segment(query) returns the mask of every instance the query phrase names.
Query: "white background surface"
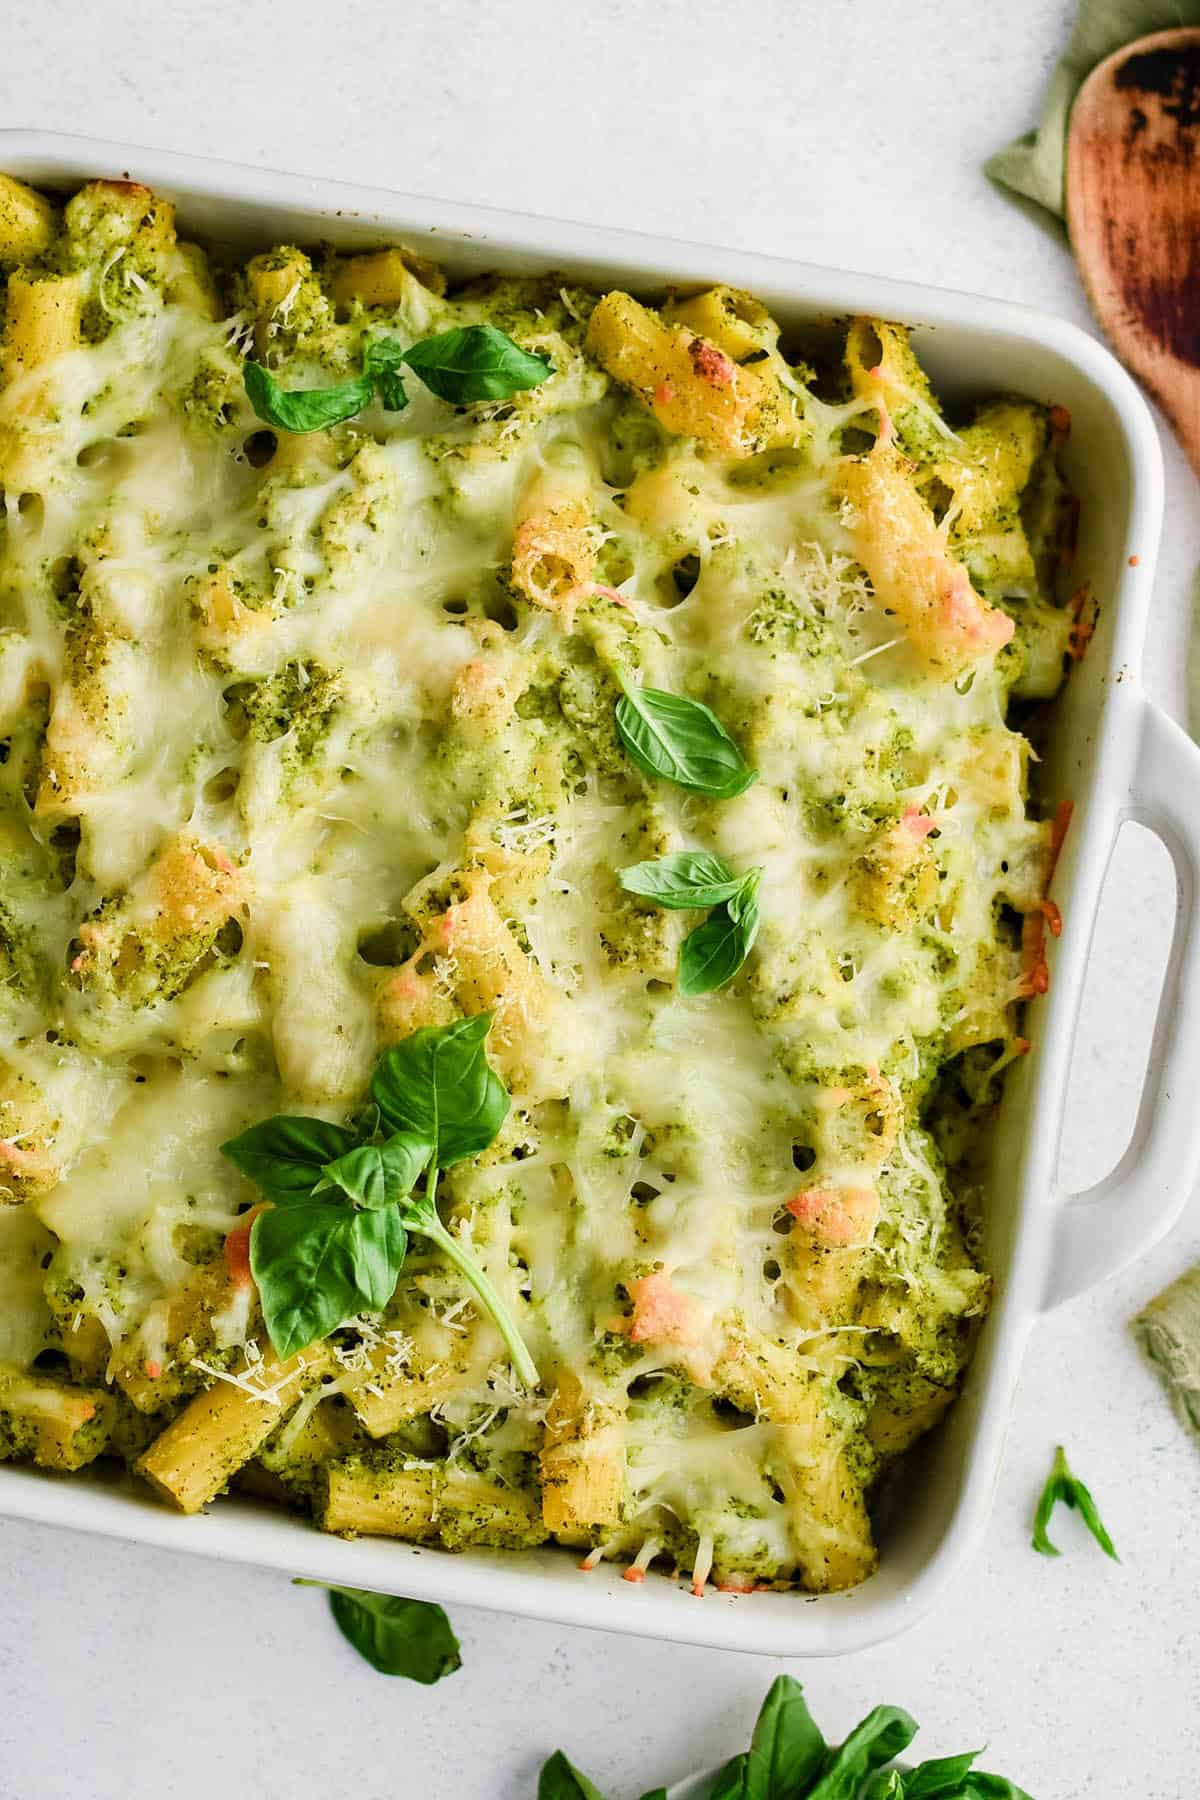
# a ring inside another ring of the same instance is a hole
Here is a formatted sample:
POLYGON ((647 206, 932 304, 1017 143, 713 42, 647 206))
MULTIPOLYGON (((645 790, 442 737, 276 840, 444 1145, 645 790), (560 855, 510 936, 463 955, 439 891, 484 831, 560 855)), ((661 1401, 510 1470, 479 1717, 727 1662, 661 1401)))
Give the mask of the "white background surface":
MULTIPOLYGON (((1062 244, 994 194, 977 170, 986 153, 1026 124, 1069 24, 1063 0, 826 3, 822 0, 692 0, 406 5, 404 0, 127 3, 41 0, 4 12, 0 118, 586 220, 622 224, 1020 298, 1083 321, 1085 312, 1062 244)), ((558 1742, 616 1800, 725 1757, 744 1743, 759 1697, 782 1664, 460 1613, 465 1669, 431 1692, 376 1676, 340 1643, 318 1594, 292 1589, 284 1578, 0 1522, 0 1800, 312 1800, 335 1792, 364 1800, 533 1800, 538 1764, 558 1742)), ((1046 1319, 1030 1346, 987 1551, 959 1580, 939 1614, 890 1647, 835 1663, 791 1665, 831 1737, 885 1698, 915 1712, 927 1755, 988 1743, 986 1765, 1018 1778, 1038 1800, 1185 1800, 1200 1768, 1200 1611, 1196 1602, 1200 1464, 1128 1341, 1127 1316, 1200 1253, 1200 1206, 1169 1241, 1121 1280, 1046 1319), (1059 1437, 1092 1485, 1125 1561, 1110 1565, 1067 1517, 1057 1563, 1029 1551, 1030 1508, 1059 1437)), ((1082 1183, 1113 1162, 1132 1108, 1169 906, 1154 842, 1134 832, 1110 890, 1088 1027, 1077 1061, 1067 1168, 1082 1183)), ((1170 446, 1168 528, 1149 674, 1152 691, 1183 717, 1192 573, 1200 559, 1198 492, 1170 446)))

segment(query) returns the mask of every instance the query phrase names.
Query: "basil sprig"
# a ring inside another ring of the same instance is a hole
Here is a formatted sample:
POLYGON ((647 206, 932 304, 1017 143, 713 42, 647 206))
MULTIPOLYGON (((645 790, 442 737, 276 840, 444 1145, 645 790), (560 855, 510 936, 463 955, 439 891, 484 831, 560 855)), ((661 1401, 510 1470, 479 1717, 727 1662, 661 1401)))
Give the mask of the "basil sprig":
POLYGON ((649 776, 667 778, 683 788, 726 800, 745 792, 758 778, 758 773, 747 765, 738 746, 709 707, 687 697, 651 688, 626 686, 614 709, 619 739, 634 762, 649 776))
POLYGON ((712 907, 708 917, 685 938, 680 949, 679 992, 692 998, 714 990, 728 982, 744 964, 755 942, 760 920, 757 891, 763 870, 757 867, 739 875, 718 855, 706 852, 683 852, 626 867, 617 875, 622 888, 669 910, 691 910, 712 907))
POLYGON ((538 386, 553 372, 548 360, 525 351, 497 327, 486 324, 458 328, 417 342, 405 349, 396 338, 373 339, 365 348, 361 375, 327 388, 285 391, 264 366, 248 358, 243 373, 245 389, 256 415, 267 423, 296 435, 328 428, 361 412, 377 396, 386 411, 402 411, 409 403, 400 372, 406 364, 434 394, 457 405, 504 398, 513 392, 538 386))
POLYGON ((294 1585, 323 1588, 328 1592, 330 1609, 343 1637, 378 1672, 430 1685, 461 1668, 460 1646, 444 1610, 436 1604, 300 1579, 294 1585))
MULTIPOLYGON (((976 1753, 930 1761, 913 1770, 902 1771, 886 1767, 908 1746, 918 1729, 915 1721, 898 1706, 877 1706, 839 1746, 829 1746, 810 1714, 799 1682, 782 1675, 772 1684, 760 1712, 750 1747, 733 1758, 719 1773, 710 1800, 856 1800, 868 1780, 867 1800, 1030 1800, 1030 1796, 1010 1781, 972 1769, 976 1753)), ((542 1768, 537 1800, 604 1800, 598 1789, 558 1751, 542 1768)), ((665 1790, 656 1787, 641 1800, 665 1800, 665 1790)))
POLYGON ((381 1311, 395 1291, 412 1232, 434 1241, 461 1274, 501 1332, 520 1379, 531 1387, 539 1380, 536 1367, 504 1302, 482 1269, 443 1224, 436 1209, 438 1170, 479 1152, 493 1142, 509 1111, 509 1096, 485 1057, 490 1013, 444 1026, 419 1030, 382 1054, 372 1079, 372 1105, 356 1131, 306 1117, 274 1117, 222 1145, 223 1153, 249 1176, 274 1203, 256 1216, 250 1235, 250 1262, 271 1344, 279 1356, 287 1359, 361 1311, 381 1311))
POLYGON ((1088 1529, 1103 1551, 1114 1560, 1121 1561, 1112 1540, 1101 1520, 1094 1500, 1087 1486, 1073 1475, 1066 1460, 1063 1447, 1058 1445, 1050 1474, 1041 1493, 1036 1510, 1032 1540, 1032 1547, 1041 1554, 1056 1556, 1061 1552, 1049 1540, 1047 1529, 1055 1505, 1060 1500, 1071 1508, 1079 1511, 1088 1529))

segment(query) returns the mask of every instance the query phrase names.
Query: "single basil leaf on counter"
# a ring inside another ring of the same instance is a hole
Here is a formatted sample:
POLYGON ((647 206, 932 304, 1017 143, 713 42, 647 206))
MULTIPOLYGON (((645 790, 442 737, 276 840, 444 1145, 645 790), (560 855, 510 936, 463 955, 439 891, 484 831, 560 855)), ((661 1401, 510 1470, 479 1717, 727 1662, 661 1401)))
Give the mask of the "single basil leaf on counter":
POLYGON ((516 391, 534 388, 544 382, 554 370, 548 359, 524 351, 510 336, 490 324, 458 327, 422 340, 405 351, 403 360, 434 395, 455 405, 504 399, 516 391))
POLYGON ((377 1065, 370 1089, 384 1119, 394 1131, 412 1134, 433 1144, 432 1164, 440 1169, 481 1152, 492 1143, 508 1115, 510 1100, 502 1082, 486 1061, 485 1041, 493 1019, 489 1012, 442 1027, 422 1027, 385 1052, 377 1065))
POLYGON ((372 380, 366 374, 327 388, 304 390, 284 390, 267 369, 255 361, 247 360, 242 368, 245 390, 256 415, 267 423, 293 434, 303 434, 328 428, 353 416, 370 404, 374 392, 372 380))
POLYGON ((587 1778, 570 1763, 561 1750, 554 1753, 543 1766, 540 1772, 536 1800, 604 1800, 604 1796, 587 1778))
POLYGON ((647 687, 627 687, 616 704, 615 716, 618 733, 628 754, 647 775, 668 779, 683 787, 721 800, 736 797, 758 780, 758 773, 747 765, 740 750, 714 713, 705 705, 687 697, 647 687))
POLYGON ((250 1261, 270 1342, 278 1356, 285 1359, 325 1336, 353 1314, 382 1309, 393 1293, 407 1247, 407 1236, 396 1207, 385 1207, 381 1212, 361 1211, 335 1200, 318 1199, 269 1208, 255 1217, 250 1236, 250 1261))
POLYGON ((356 1141, 349 1129, 319 1119, 278 1114, 221 1145, 221 1153, 276 1199, 305 1198, 311 1194, 327 1164, 351 1151, 356 1141))
POLYGON ((712 907, 730 899, 738 892, 743 880, 719 855, 706 852, 681 852, 629 866, 619 871, 618 880, 623 889, 667 909, 685 910, 712 907))
POLYGON ((430 1162, 433 1146, 428 1139, 404 1132, 395 1135, 383 1145, 360 1145, 324 1167, 322 1174, 360 1207, 374 1211, 394 1203, 408 1195, 419 1176, 430 1162))
POLYGON ((856 1800, 868 1775, 890 1763, 910 1743, 918 1728, 916 1722, 900 1708, 885 1705, 875 1708, 849 1735, 843 1744, 828 1753, 820 1777, 807 1793, 806 1800, 856 1800))
POLYGON ((373 384, 385 409, 394 412, 402 411, 408 404, 408 398, 401 377, 401 370, 406 355, 398 339, 384 337, 371 342, 364 351, 363 373, 373 384))
POLYGON ((684 939, 680 949, 679 992, 688 997, 695 997, 715 990, 733 978, 744 963, 756 939, 760 917, 756 893, 758 874, 756 870, 746 877, 733 898, 712 911, 707 919, 684 939))
POLYGON ((1079 1511, 1089 1531, 1106 1554, 1114 1560, 1121 1561, 1112 1540, 1102 1522, 1089 1489, 1073 1475, 1066 1460, 1063 1447, 1058 1445, 1051 1472, 1040 1496, 1035 1516, 1032 1547, 1041 1554, 1056 1556, 1061 1553, 1048 1538, 1047 1529, 1054 1506, 1060 1499, 1069 1507, 1079 1511))
MULTIPOLYGON (((430 1685, 461 1668, 460 1647, 445 1611, 436 1604, 361 1590, 331 1586, 327 1588, 331 1612, 344 1638, 378 1672, 430 1685)), ((294 1585, 326 1587, 323 1583, 298 1579, 294 1585)))

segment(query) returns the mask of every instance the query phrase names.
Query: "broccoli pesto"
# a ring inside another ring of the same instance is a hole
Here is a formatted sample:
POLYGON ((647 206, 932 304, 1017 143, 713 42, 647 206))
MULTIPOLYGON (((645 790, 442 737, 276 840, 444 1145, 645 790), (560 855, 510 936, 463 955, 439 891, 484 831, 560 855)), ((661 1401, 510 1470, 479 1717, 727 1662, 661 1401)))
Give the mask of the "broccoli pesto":
POLYGON ((863 318, 797 347, 756 297, 731 287, 595 293, 557 274, 456 277, 415 245, 206 247, 180 238, 171 202, 134 182, 90 182, 64 204, 0 180, 0 254, 8 271, 1 383, 22 382, 0 453, 9 516, 0 547, 0 1289, 0 1454, 68 1472, 107 1455, 185 1514, 237 1487, 344 1534, 392 1535, 447 1551, 560 1544, 587 1569, 603 1559, 723 1587, 849 1588, 873 1571, 878 1501, 907 1451, 951 1406, 989 1304, 982 1155, 1010 1065, 1028 1048, 1062 920, 1050 892, 1069 796, 1039 792, 1025 726, 1088 643, 1086 601, 1063 604, 1073 518, 1057 462, 1064 418, 1022 398, 945 411, 900 324, 863 318))

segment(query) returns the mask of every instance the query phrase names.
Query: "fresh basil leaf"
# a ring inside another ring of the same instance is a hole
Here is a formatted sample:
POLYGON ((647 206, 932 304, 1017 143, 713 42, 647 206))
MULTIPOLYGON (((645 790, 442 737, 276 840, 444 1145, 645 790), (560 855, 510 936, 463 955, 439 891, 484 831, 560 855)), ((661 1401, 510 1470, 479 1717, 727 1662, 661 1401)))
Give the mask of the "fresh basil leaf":
POLYGON ((747 1800, 751 1792, 747 1785, 749 1762, 749 1751, 738 1754, 721 1768, 708 1800, 747 1800))
POLYGON ((626 688, 615 707, 617 731, 628 754, 647 775, 666 778, 683 787, 721 800, 736 797, 758 780, 758 773, 747 765, 740 750, 708 706, 677 694, 646 687, 626 688))
POLYGON ((898 1777, 902 1785, 895 1790, 902 1800, 959 1800, 963 1792, 963 1785, 979 1752, 971 1752, 955 1756, 927 1761, 898 1777))
POLYGON ((502 1082, 486 1062, 485 1041, 493 1019, 489 1012, 442 1027, 428 1027, 417 1030, 385 1052, 376 1067, 370 1091, 385 1121, 394 1131, 412 1134, 433 1144, 433 1164, 440 1169, 483 1151, 493 1142, 509 1111, 510 1101, 502 1082))
POLYGON ((828 1748, 806 1705, 801 1685, 791 1677, 779 1676, 769 1690, 757 1719, 748 1758, 746 1792, 748 1800, 775 1800, 776 1796, 807 1794, 810 1785, 821 1772, 828 1748))
POLYGON ((958 1795, 953 1796, 951 1800, 1031 1800, 1031 1795, 1008 1780, 985 1772, 972 1770, 966 1778, 958 1795))
POLYGON ((716 990, 734 977, 747 959, 757 936, 760 915, 755 892, 758 874, 754 872, 752 886, 743 885, 731 900, 713 910, 707 919, 684 939, 680 949, 679 990, 684 996, 694 997, 716 990))
POLYGON ((544 382, 554 370, 548 359, 524 351, 510 336, 489 324, 459 327, 417 342, 406 351, 403 359, 435 396, 456 405, 504 399, 514 392, 533 388, 544 382))
POLYGON ((406 1251, 408 1238, 396 1207, 386 1207, 381 1211, 360 1211, 333 1200, 313 1200, 272 1207, 255 1217, 250 1236, 250 1261, 270 1342, 278 1356, 285 1359, 325 1336, 353 1314, 381 1309, 393 1294, 406 1251))
POLYGON ((604 1796, 586 1777, 569 1762, 562 1751, 558 1750, 545 1762, 540 1772, 536 1800, 604 1800, 604 1796))
POLYGON ((750 1749, 734 1757, 719 1773, 710 1800, 790 1800, 791 1796, 807 1795, 811 1782, 820 1774, 827 1754, 826 1742, 810 1714, 799 1682, 782 1675, 772 1685, 759 1712, 750 1749))
POLYGON ((900 1771, 893 1769, 879 1774, 876 1781, 867 1791, 865 1800, 905 1800, 906 1790, 904 1786, 904 1776, 900 1771))
POLYGON ((402 411, 408 404, 408 398, 400 375, 405 355, 403 348, 397 339, 385 337, 372 341, 364 351, 363 373, 371 380, 385 409, 394 412, 402 411))
POLYGON ((1051 1473, 1044 1487, 1036 1510, 1032 1540, 1032 1547, 1041 1554, 1056 1556, 1061 1553, 1049 1540, 1047 1529, 1054 1506, 1060 1499, 1069 1507, 1079 1511, 1088 1529, 1103 1551, 1114 1560, 1121 1561, 1112 1540, 1102 1522, 1089 1489, 1073 1475, 1066 1460, 1063 1447, 1058 1445, 1051 1473))
POLYGON ((461 1668, 460 1646, 444 1610, 436 1604, 298 1579, 295 1585, 327 1588, 332 1614, 344 1638, 378 1672, 430 1685, 461 1668))
POLYGON ((354 1310, 378 1311, 385 1307, 393 1295, 407 1250, 407 1234, 397 1208, 392 1204, 380 1210, 355 1212, 348 1238, 357 1289, 364 1305, 354 1310))
POLYGON ((979 1751, 925 1762, 907 1773, 893 1770, 879 1776, 867 1791, 866 1800, 1032 1800, 1027 1793, 1006 1779, 972 1768, 979 1751))
POLYGON ((660 1786, 641 1795, 639 1800, 668 1800, 668 1794, 666 1789, 660 1786))
POLYGON ((855 1800, 867 1776, 891 1762, 910 1743, 918 1728, 916 1722, 902 1709, 891 1706, 881 1706, 874 1709, 849 1735, 842 1745, 828 1753, 820 1777, 809 1791, 806 1800, 855 1800))
POLYGON ((257 1184, 279 1201, 310 1196, 326 1165, 349 1152, 355 1144, 355 1136, 345 1128, 316 1118, 281 1115, 269 1119, 221 1145, 221 1152, 257 1184))
POLYGON ((303 434, 328 428, 362 411, 373 399, 373 384, 369 376, 363 375, 327 388, 304 390, 284 390, 267 369, 255 361, 246 360, 243 370, 245 390, 256 415, 267 423, 292 434, 303 434))
POLYGON ((408 1195, 419 1176, 430 1162, 433 1146, 428 1140, 403 1132, 393 1136, 382 1146, 360 1145, 324 1167, 323 1175, 359 1206, 372 1211, 393 1204, 408 1195))
POLYGON ((629 866, 619 871, 618 877, 621 887, 664 908, 682 910, 712 907, 730 899, 738 892, 743 880, 719 855, 706 852, 681 852, 629 866))
POLYGON ((378 1107, 372 1101, 358 1108, 351 1116, 350 1125, 356 1143, 369 1142, 378 1134, 381 1121, 378 1107))

